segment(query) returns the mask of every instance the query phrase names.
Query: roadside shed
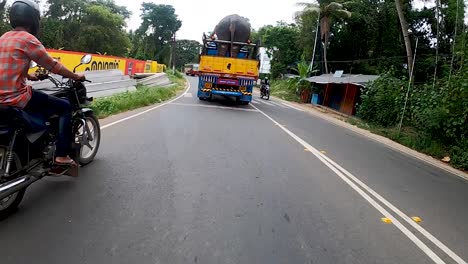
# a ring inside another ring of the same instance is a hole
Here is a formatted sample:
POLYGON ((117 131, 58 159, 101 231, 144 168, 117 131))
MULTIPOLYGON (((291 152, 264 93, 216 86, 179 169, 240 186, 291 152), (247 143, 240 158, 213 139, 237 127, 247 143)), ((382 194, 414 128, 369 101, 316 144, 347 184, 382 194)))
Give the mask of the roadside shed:
POLYGON ((379 78, 378 75, 344 74, 341 72, 337 72, 334 74, 325 74, 308 78, 306 80, 314 84, 314 93, 312 97, 312 103, 322 105, 333 109, 348 115, 355 115, 356 111, 356 104, 360 99, 360 88, 365 86, 366 84, 379 78))

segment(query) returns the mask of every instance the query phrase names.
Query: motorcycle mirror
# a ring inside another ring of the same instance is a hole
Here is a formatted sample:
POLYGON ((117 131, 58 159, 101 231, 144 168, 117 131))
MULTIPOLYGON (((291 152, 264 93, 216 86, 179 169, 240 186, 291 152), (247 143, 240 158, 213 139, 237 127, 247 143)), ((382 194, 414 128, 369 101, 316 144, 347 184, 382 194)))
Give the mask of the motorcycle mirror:
POLYGON ((34 68, 38 66, 38 65, 35 61, 31 61, 30 66, 30 68, 34 68))
POLYGON ((80 62, 82 65, 91 63, 92 59, 92 55, 90 54, 86 54, 88 55, 84 55, 81 59, 81 62, 80 62))

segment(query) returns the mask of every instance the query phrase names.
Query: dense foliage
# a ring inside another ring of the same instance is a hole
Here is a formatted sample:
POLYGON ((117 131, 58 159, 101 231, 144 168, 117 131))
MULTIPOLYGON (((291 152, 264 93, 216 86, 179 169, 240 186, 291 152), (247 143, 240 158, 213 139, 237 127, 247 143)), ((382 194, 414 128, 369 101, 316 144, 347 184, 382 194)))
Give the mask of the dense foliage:
POLYGON ((299 30, 295 24, 287 24, 283 22, 278 22, 277 26, 266 26, 260 29, 257 34, 260 36, 263 44, 268 50, 268 51, 273 58, 271 62, 271 72, 274 77, 279 77, 281 73, 286 73, 291 66, 295 67, 295 61, 300 57, 301 53, 297 48, 297 44, 299 40, 299 30))
POLYGON ((179 40, 176 42, 175 53, 176 57, 175 62, 176 68, 181 69, 185 64, 194 63, 198 62, 200 50, 202 46, 201 45, 198 41, 190 40, 179 40))
POLYGON ((169 5, 159 5, 148 2, 142 3, 142 16, 141 14, 142 24, 136 31, 131 33, 132 42, 134 45, 130 56, 140 59, 146 59, 151 58, 165 64, 171 64, 171 50, 174 46, 175 35, 182 25, 182 23, 178 18, 173 7, 169 5))

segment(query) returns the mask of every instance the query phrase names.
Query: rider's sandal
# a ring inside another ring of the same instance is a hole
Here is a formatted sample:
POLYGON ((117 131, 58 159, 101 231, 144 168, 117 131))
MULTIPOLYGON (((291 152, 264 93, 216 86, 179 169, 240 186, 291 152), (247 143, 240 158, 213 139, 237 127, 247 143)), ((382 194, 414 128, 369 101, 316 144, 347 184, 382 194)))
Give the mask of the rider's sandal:
POLYGON ((72 167, 73 166, 77 166, 77 163, 75 161, 71 160, 68 162, 59 162, 55 161, 55 164, 59 166, 68 166, 72 167))

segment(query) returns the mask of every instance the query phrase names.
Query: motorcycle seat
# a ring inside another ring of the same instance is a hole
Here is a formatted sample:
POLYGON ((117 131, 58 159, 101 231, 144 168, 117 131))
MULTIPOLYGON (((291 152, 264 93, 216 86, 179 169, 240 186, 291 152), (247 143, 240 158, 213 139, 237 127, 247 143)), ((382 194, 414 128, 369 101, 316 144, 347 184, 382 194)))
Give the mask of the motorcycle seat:
POLYGON ((27 113, 19 108, 11 106, 0 105, 0 127, 20 128, 25 130, 30 133, 34 132, 32 133, 42 131, 48 129, 46 124, 45 119, 42 115, 38 114, 27 113))

